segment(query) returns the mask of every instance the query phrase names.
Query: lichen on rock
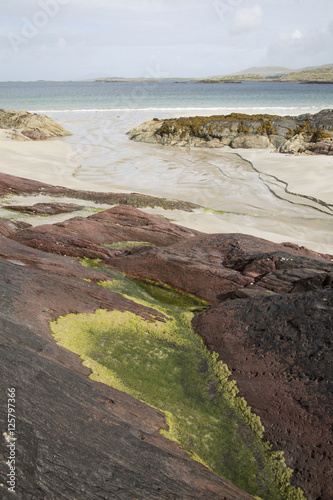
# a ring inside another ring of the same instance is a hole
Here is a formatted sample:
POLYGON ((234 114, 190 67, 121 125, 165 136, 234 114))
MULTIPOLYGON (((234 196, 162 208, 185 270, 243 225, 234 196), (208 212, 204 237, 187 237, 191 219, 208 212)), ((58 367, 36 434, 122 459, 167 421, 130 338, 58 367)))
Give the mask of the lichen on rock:
POLYGON ((306 152, 322 154, 333 154, 333 110, 327 109, 313 115, 307 114, 294 117, 263 114, 251 115, 239 113, 233 113, 226 115, 184 117, 172 119, 148 121, 130 131, 129 136, 131 140, 169 145, 201 147, 220 147, 229 146, 233 148, 277 149, 285 153, 301 153, 306 152), (328 146, 314 147, 319 142, 323 143, 328 146))
POLYGON ((62 137, 71 135, 71 133, 53 120, 45 115, 35 113, 31 113, 27 111, 16 111, 0 109, 0 128, 5 129, 13 130, 12 139, 17 140, 43 140, 58 137, 62 137))

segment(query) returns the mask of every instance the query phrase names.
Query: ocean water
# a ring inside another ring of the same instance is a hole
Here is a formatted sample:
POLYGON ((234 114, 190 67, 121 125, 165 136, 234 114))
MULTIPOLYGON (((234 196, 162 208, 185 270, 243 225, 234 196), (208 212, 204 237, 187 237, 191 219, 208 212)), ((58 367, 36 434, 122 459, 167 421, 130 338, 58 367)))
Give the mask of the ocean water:
POLYGON ((206 108, 215 109, 224 108, 232 110, 239 108, 266 108, 298 110, 300 112, 309 108, 314 110, 332 106, 333 100, 333 86, 329 84, 320 85, 276 82, 246 82, 239 84, 205 84, 192 82, 186 83, 166 82, 37 82, 0 82, 0 102, 2 108, 13 109, 27 109, 32 111, 45 110, 76 110, 149 109, 189 109, 206 108))
MULTIPOLYGON (((99 184, 110 190, 114 188, 191 201, 225 213, 217 215, 211 228, 215 232, 245 232, 276 241, 292 241, 320 251, 333 253, 332 216, 330 206, 323 211, 296 192, 294 197, 287 196, 281 186, 268 185, 250 162, 228 149, 208 150, 189 148, 176 148, 130 141, 126 132, 148 119, 198 115, 225 114, 236 112, 294 115, 317 112, 322 109, 333 107, 333 86, 328 84, 267 83, 215 84, 156 82, 117 82, 113 83, 91 82, 8 82, 0 84, 0 108, 23 110, 45 113, 71 131, 73 136, 63 139, 73 147, 73 172, 79 160, 81 167, 75 171, 75 176, 87 183, 88 188, 94 184, 99 184)), ((190 225, 195 226, 195 222, 189 221, 190 225)))

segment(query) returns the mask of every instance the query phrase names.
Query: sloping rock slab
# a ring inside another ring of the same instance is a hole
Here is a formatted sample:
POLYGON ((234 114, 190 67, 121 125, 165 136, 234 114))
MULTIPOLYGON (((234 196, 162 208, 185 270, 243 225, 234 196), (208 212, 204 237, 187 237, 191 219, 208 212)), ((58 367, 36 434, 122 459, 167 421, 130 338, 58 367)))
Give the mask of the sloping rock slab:
POLYGON ((15 235, 16 232, 20 229, 24 229, 28 227, 31 227, 31 225, 27 223, 19 221, 11 221, 7 219, 0 219, 0 235, 3 236, 9 237, 15 235))
POLYGON ((328 500, 333 497, 332 483, 329 479, 332 475, 332 389, 331 384, 333 355, 332 344, 333 289, 329 289, 260 298, 247 298, 217 303, 209 310, 194 319, 194 328, 202 337, 209 348, 219 353, 220 357, 229 367, 242 395, 261 418, 265 429, 265 437, 271 441, 277 449, 284 449, 287 464, 295 470, 295 483, 304 490, 308 500, 328 500))
POLYGON ((211 234, 193 237, 165 248, 137 248, 115 253, 109 256, 107 264, 137 278, 154 280, 193 294, 213 303, 223 294, 245 290, 256 294, 266 295, 267 291, 277 293, 286 293, 311 289, 320 287, 329 286, 333 278, 333 256, 319 254, 290 244, 276 244, 263 239, 241 234, 211 234))
MULTIPOLYGON (((2 436, 0 450, 0 497, 6 500, 14 497, 20 500, 73 499, 91 500, 96 499, 204 499, 251 500, 251 496, 240 491, 188 457, 176 444, 162 437, 157 431, 166 428, 164 416, 158 411, 116 390, 86 378, 90 371, 82 365, 79 357, 57 345, 51 335, 47 322, 67 313, 92 312, 98 308, 129 310, 145 317, 159 316, 160 321, 166 321, 162 315, 82 279, 95 277, 96 273, 77 264, 71 259, 34 250, 2 237, 0 241, 0 292, 1 296, 0 331, 1 388, 14 387, 16 392, 16 465, 17 483, 15 496, 6 489, 8 448, 2 436)), ((6 391, 2 389, 0 397, 1 409, 7 408, 6 391)), ((1 429, 7 430, 5 411, 0 415, 1 429)))
POLYGON ((199 205, 184 201, 166 199, 138 193, 109 193, 78 190, 71 189, 61 186, 55 186, 37 181, 14 176, 7 174, 0 173, 0 196, 12 194, 44 194, 62 197, 66 197, 106 204, 115 205, 128 205, 139 208, 148 207, 160 207, 166 209, 174 210, 178 209, 190 212, 199 207, 199 205))
POLYGON ((239 272, 225 268, 221 265, 222 257, 215 248, 202 248, 193 241, 193 247, 186 246, 184 241, 181 246, 176 245, 166 248, 157 248, 145 247, 132 249, 110 256, 106 263, 110 266, 120 270, 130 276, 140 279, 148 279, 156 281, 195 295, 213 303, 219 294, 250 286, 253 280, 243 276, 239 272))
POLYGON ((333 282, 333 264, 331 256, 319 254, 290 244, 281 245, 247 235, 235 234, 223 234, 207 235, 175 225, 131 207, 118 206, 86 218, 77 217, 61 223, 24 228, 22 229, 8 222, 3 230, 4 234, 30 247, 57 254, 101 259, 105 264, 136 278, 154 280, 195 295, 212 303, 221 298, 230 298, 245 291, 248 296, 263 296, 269 293, 285 293, 305 291, 328 286, 333 282), (138 241, 149 242, 163 247, 145 247, 122 250, 102 247, 106 244, 121 241, 138 241))
POLYGON ((3 208, 17 212, 30 214, 37 215, 55 215, 65 213, 70 213, 76 211, 81 210, 85 207, 79 205, 67 203, 37 203, 31 206, 25 205, 3 205, 3 208))
POLYGON ((124 241, 139 241, 166 246, 185 239, 190 238, 200 233, 196 231, 172 224, 165 220, 145 213, 132 207, 124 206, 118 206, 86 218, 76 217, 61 223, 41 225, 24 229, 16 232, 12 237, 28 246, 50 252, 74 256, 107 259, 115 252, 100 246, 124 241))

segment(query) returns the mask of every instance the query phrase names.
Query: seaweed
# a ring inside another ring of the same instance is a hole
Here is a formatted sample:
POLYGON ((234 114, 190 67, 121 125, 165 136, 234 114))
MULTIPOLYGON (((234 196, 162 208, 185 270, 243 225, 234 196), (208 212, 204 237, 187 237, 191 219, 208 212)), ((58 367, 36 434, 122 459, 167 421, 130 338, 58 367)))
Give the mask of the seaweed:
POLYGON ((165 321, 144 318, 129 312, 98 310, 93 314, 72 314, 59 318, 50 324, 55 339, 63 346, 80 355, 83 363, 92 370, 91 378, 115 387, 164 412, 169 426, 168 431, 162 430, 161 434, 178 442, 189 455, 242 489, 263 499, 303 499, 301 491, 291 486, 289 481, 292 471, 286 467, 281 453, 273 452, 269 443, 263 441, 263 429, 259 417, 253 413, 244 399, 239 397, 235 381, 230 380, 230 372, 227 366, 205 347, 201 338, 193 332, 191 325, 192 315, 209 306, 205 302, 166 286, 149 281, 130 280, 123 274, 100 266, 99 262, 85 259, 84 264, 110 274, 110 280, 99 282, 103 287, 159 312, 164 315, 165 321))

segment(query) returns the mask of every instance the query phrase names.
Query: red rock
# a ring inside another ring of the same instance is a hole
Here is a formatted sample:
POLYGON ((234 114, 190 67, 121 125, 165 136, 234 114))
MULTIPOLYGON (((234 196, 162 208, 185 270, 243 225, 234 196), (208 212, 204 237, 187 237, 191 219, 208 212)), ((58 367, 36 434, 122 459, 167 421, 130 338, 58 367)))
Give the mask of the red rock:
POLYGON ((293 247, 272 243, 266 240, 246 235, 236 234, 214 234, 212 235, 200 235, 169 246, 165 248, 136 248, 110 255, 106 263, 134 277, 158 281, 198 296, 213 303, 221 295, 242 290, 254 290, 258 294, 266 295, 267 291, 277 293, 289 293, 304 280, 306 270, 307 280, 320 275, 323 284, 328 280, 333 268, 330 256, 320 254, 293 247))
POLYGON ((21 205, 4 205, 3 208, 21 213, 49 215, 55 215, 57 214, 74 212, 75 211, 80 210, 84 207, 78 205, 66 203, 37 203, 31 206, 21 205))
MULTIPOLYGON (((100 308, 133 312, 147 319, 158 318, 162 321, 167 320, 162 314, 124 298, 84 279, 101 279, 101 274, 83 267, 73 259, 46 253, 26 247, 14 241, 0 236, 0 291, 2 307, 0 313, 0 381, 3 388, 14 387, 17 399, 17 430, 16 495, 18 499, 75 498, 86 500, 119 498, 124 500, 135 498, 144 500, 166 498, 250 500, 252 497, 215 475, 202 465, 192 460, 177 444, 162 437, 158 430, 167 428, 163 414, 125 394, 88 378, 89 369, 83 366, 79 357, 56 344, 50 333, 48 322, 68 313, 92 312, 100 308)), ((5 500, 12 497, 6 486, 8 468, 1 459, 0 476, 0 496, 5 500)), ((1 407, 6 408, 7 395, 4 389, 0 396, 1 407)), ((7 456, 7 451, 1 442, 1 456, 7 456)), ((0 419, 2 429, 6 428, 3 415, 0 419)))
POLYGON ((87 218, 76 217, 61 223, 41 225, 17 232, 12 237, 26 245, 46 251, 71 256, 107 259, 115 252, 100 245, 116 242, 127 241, 142 241, 160 245, 167 245, 186 238, 190 238, 198 232, 174 225, 162 219, 154 217, 132 207, 119 206, 87 218))
POLYGON ((172 210, 177 209, 190 212, 199 207, 198 205, 188 202, 177 200, 173 200, 136 193, 110 193, 76 190, 60 186, 56 186, 6 174, 0 173, 0 196, 11 194, 45 194, 62 197, 64 196, 83 200, 87 200, 110 205, 128 205, 139 208, 148 207, 159 207, 172 210))
POLYGON ((333 329, 332 324, 333 292, 331 287, 310 292, 268 296, 264 298, 247 298, 217 303, 209 310, 197 317, 193 322, 196 331, 201 335, 209 349, 216 351, 228 366, 240 390, 240 395, 246 399, 254 412, 260 416, 265 429, 265 437, 273 443, 275 448, 284 450, 287 465, 295 471, 295 483, 303 489, 308 500, 322 499, 329 500, 333 494, 332 485, 328 479, 332 474, 332 432, 331 425, 332 395, 330 385, 333 356, 331 346, 333 329))
MULTIPOLYGON (((241 391, 255 412, 261 416, 268 437, 277 449, 285 450, 288 465, 296 470, 296 484, 305 490, 310 500, 328 500, 333 495, 327 479, 330 475, 332 436, 328 427, 333 398, 327 381, 331 364, 333 256, 319 254, 290 243, 280 245, 261 239, 239 234, 204 235, 172 224, 127 206, 120 206, 94 215, 86 219, 80 217, 58 224, 27 228, 24 224, 0 220, 0 243, 0 294, 2 302, 0 359, 4 360, 2 373, 4 386, 13 379, 22 396, 20 479, 25 499, 41 491, 41 498, 55 490, 66 499, 69 491, 80 491, 80 498, 195 498, 249 498, 192 461, 173 443, 167 442, 156 433, 165 422, 159 413, 114 390, 88 380, 78 357, 54 344, 47 325, 47 321, 70 312, 91 312, 98 308, 129 310, 147 318, 156 312, 127 300, 94 284, 101 275, 80 265, 76 260, 56 254, 97 257, 106 265, 136 277, 157 281, 199 296, 214 304, 211 309, 196 318, 194 325, 209 347, 217 351, 231 369, 241 391), (160 246, 115 250, 102 247, 105 243, 128 240, 148 241, 160 246), (86 478, 86 492, 82 490, 82 477, 86 478)), ((160 203, 159 198, 73 191, 0 174, 0 192, 63 194, 110 203, 160 203)))
POLYGON ((3 236, 12 236, 16 233, 18 229, 17 225, 13 222, 12 222, 7 219, 0 219, 0 235, 3 236))

